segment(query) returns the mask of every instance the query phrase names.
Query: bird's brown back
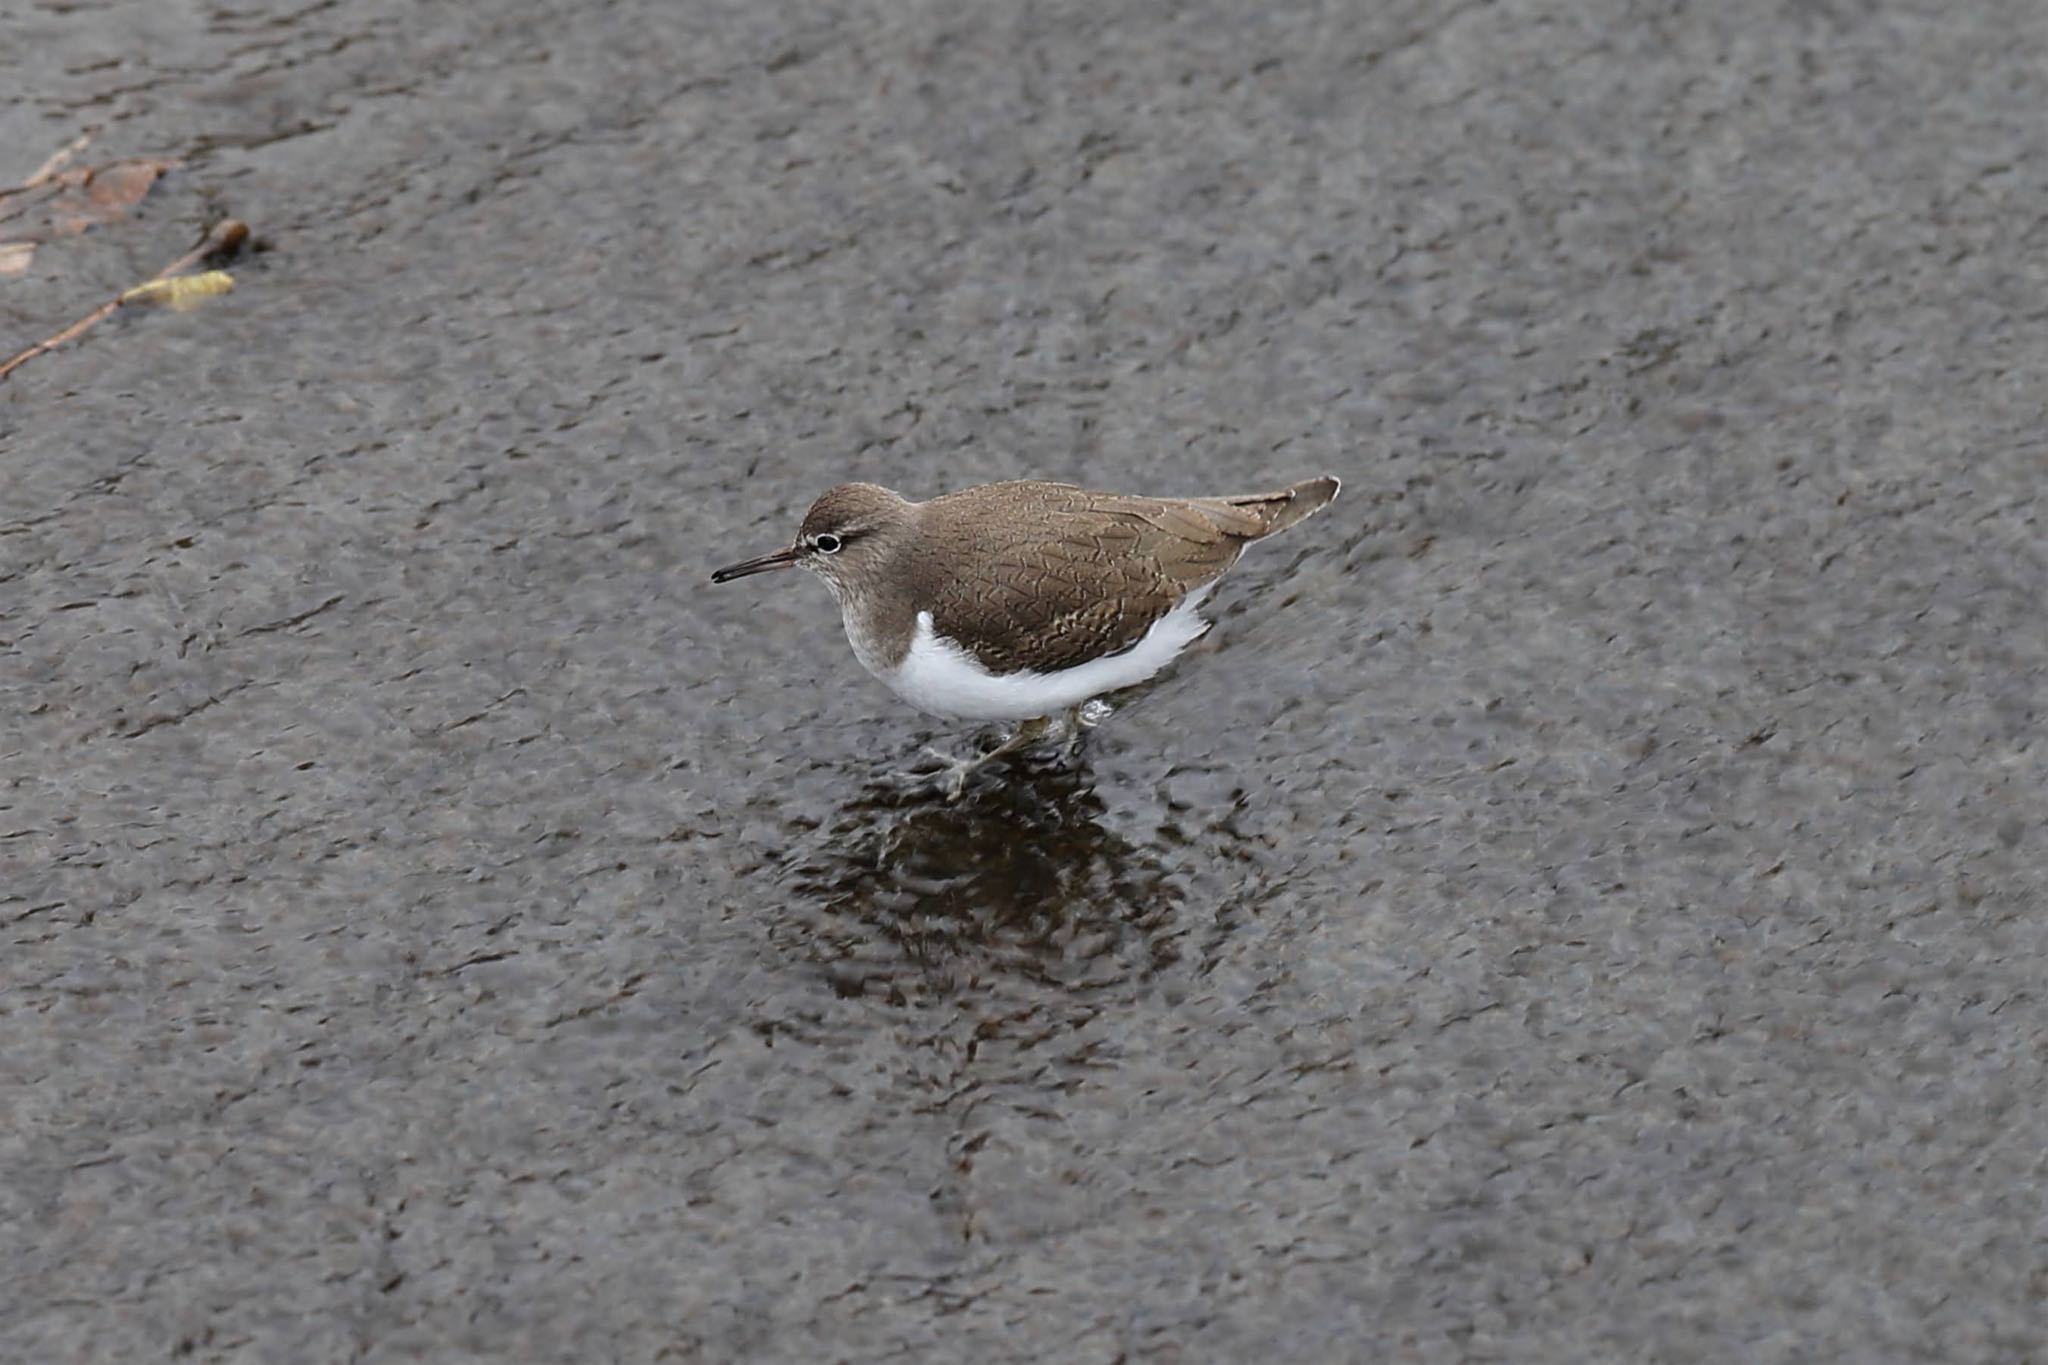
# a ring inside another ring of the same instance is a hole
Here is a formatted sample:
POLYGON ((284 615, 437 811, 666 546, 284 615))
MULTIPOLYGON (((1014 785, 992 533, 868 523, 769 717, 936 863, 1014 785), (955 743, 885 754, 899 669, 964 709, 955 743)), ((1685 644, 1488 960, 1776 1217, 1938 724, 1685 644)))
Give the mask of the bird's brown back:
POLYGON ((930 551, 909 561, 912 600, 929 605, 937 632, 968 647, 995 674, 1053 671, 1130 648, 1188 593, 1212 582, 1234 564, 1246 544, 1296 524, 1336 496, 1337 480, 1322 477, 1269 493, 1216 498, 1153 498, 1095 492, 1064 484, 1024 481, 987 485, 934 499, 919 509, 920 539, 930 551))

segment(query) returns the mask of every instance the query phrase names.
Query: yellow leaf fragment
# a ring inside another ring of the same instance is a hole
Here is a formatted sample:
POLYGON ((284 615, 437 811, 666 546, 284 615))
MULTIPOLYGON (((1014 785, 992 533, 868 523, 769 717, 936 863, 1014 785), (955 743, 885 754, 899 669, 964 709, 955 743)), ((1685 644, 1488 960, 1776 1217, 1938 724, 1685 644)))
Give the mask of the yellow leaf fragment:
POLYGON ((0 242, 0 276, 9 276, 22 274, 27 270, 36 248, 36 243, 24 241, 0 242))
POLYGON ((207 299, 229 292, 235 286, 232 276, 225 270, 209 270, 194 274, 150 281, 127 290, 120 297, 121 303, 144 303, 163 304, 177 311, 189 310, 207 299))

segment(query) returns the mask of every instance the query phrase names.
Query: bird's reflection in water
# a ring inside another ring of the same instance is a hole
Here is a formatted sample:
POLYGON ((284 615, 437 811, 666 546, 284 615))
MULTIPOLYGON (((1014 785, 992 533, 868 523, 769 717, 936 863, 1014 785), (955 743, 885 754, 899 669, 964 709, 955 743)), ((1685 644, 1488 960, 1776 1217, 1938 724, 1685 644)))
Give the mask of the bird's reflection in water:
POLYGON ((982 775, 955 804, 931 792, 875 783, 845 807, 794 873, 796 890, 820 912, 802 927, 805 951, 821 962, 836 990, 913 1002, 973 990, 995 974, 1078 988, 1106 986, 1150 975, 1176 959, 1175 919, 1183 896, 1175 879, 1153 854, 1104 829, 1104 808, 1085 765, 1028 759, 982 775))

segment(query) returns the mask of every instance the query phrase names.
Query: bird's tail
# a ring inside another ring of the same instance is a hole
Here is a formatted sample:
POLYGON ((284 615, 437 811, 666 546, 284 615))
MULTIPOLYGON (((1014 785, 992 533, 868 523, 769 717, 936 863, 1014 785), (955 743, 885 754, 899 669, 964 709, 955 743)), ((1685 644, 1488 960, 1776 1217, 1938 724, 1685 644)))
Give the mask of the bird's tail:
POLYGON ((1324 507, 1334 500, 1340 489, 1340 480, 1333 476, 1323 476, 1303 481, 1278 491, 1220 498, 1215 501, 1257 519, 1260 523, 1259 538, 1288 529, 1324 507))

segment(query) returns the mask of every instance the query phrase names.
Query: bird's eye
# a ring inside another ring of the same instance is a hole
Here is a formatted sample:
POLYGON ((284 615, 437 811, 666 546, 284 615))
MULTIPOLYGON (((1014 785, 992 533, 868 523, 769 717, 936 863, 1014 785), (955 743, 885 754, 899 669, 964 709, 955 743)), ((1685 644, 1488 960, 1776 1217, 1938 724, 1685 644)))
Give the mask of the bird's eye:
POLYGON ((812 544, 818 552, 825 554, 837 554, 844 544, 841 537, 831 533, 821 533, 814 537, 812 544))

